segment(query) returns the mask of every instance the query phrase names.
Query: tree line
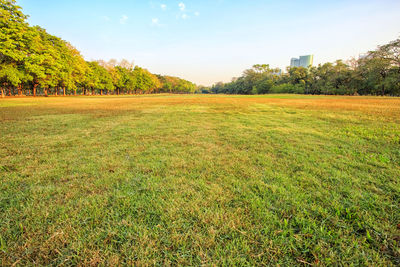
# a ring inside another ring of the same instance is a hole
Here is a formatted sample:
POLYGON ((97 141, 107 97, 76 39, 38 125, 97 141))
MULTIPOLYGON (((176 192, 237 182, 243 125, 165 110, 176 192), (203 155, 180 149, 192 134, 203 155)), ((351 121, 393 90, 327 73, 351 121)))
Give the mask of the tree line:
POLYGON ((204 87, 200 89, 205 93, 230 94, 256 94, 279 93, 312 94, 341 95, 377 95, 400 96, 400 38, 387 44, 380 46, 375 50, 371 51, 357 59, 352 59, 346 62, 339 60, 333 63, 329 63, 321 64, 315 67, 311 66, 309 68, 299 67, 288 67, 286 73, 281 73, 280 69, 271 68, 268 64, 262 64, 255 65, 250 69, 244 71, 242 76, 238 78, 233 78, 231 82, 227 83, 218 82, 209 88, 204 87))
POLYGON ((27 22, 27 17, 16 4, 16 0, 0 0, 0 90, 1 96, 26 95, 43 95, 92 94, 126 94, 159 93, 163 92, 174 93, 193 93, 197 89, 196 85, 186 80, 175 77, 151 74, 148 70, 141 68, 126 60, 94 61, 85 61, 79 51, 68 42, 50 34, 44 29, 38 26, 30 26, 27 22))

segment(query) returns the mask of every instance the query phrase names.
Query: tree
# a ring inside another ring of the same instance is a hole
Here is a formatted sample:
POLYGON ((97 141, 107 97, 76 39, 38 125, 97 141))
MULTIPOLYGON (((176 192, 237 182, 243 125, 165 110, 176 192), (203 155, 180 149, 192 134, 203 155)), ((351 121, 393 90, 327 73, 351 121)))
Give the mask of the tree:
POLYGON ((387 82, 386 79, 389 74, 391 65, 389 60, 384 58, 374 56, 372 53, 371 57, 363 59, 360 63, 359 72, 363 80, 363 87, 360 92, 361 94, 366 93, 378 94, 385 95, 387 86, 386 87, 387 82))
POLYGON ((98 93, 110 92, 117 88, 118 93, 130 93, 134 90, 141 93, 157 93, 166 89, 172 92, 192 92, 196 91, 196 86, 188 81, 174 77, 163 78, 159 75, 154 75, 147 70, 139 67, 124 59, 119 62, 117 60, 90 62, 86 62, 77 49, 67 42, 58 37, 49 34, 40 26, 30 27, 26 21, 26 17, 14 0, 0 0, 0 86, 1 96, 5 95, 5 89, 9 88, 9 96, 15 92, 11 88, 18 87, 18 94, 22 94, 22 86, 26 85, 32 89, 32 93, 35 97, 38 91, 42 88, 46 97, 53 88, 56 96, 61 90, 64 96, 72 89, 75 95, 79 87, 83 88, 84 95, 89 88, 93 94, 98 93))
POLYGON ((33 95, 36 96, 36 90, 38 86, 42 86, 47 97, 49 87, 53 87, 57 84, 59 77, 58 75, 61 69, 60 59, 60 55, 57 51, 56 46, 57 38, 48 34, 45 30, 37 26, 29 29, 29 37, 27 40, 29 51, 28 55, 24 59, 24 67, 28 76, 28 80, 32 82, 33 88, 33 95))
POLYGON ((15 4, 15 0, 7 1, 9 0, 0 0, 0 79, 0 85, 2 98, 6 95, 4 91, 6 86, 9 88, 9 94, 11 94, 10 86, 19 87, 21 83, 25 78, 25 74, 22 64, 24 59, 28 53, 25 40, 28 29, 28 25, 26 22, 26 16, 21 12, 21 8, 15 4))
POLYGON ((114 89, 113 80, 110 74, 105 67, 101 66, 102 63, 97 61, 91 61, 93 62, 88 62, 89 70, 87 73, 86 80, 86 84, 87 88, 91 89, 92 95, 94 95, 96 90, 100 91, 101 96, 102 95, 104 90, 109 91, 115 90, 114 89))
POLYGON ((88 70, 88 67, 86 63, 83 59, 78 50, 66 41, 57 38, 57 48, 60 55, 60 67, 58 76, 59 76, 56 92, 56 95, 58 90, 60 86, 63 91, 63 95, 65 96, 68 89, 74 91, 74 95, 76 95, 76 91, 78 87, 84 82, 85 74, 88 70))

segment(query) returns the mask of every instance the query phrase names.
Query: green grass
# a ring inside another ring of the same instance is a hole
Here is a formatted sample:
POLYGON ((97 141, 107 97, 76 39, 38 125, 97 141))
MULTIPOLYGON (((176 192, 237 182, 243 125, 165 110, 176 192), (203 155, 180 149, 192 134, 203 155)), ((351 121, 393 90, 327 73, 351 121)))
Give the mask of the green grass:
MULTIPOLYGON (((0 100, 0 265, 117 265, 277 265, 400 265, 400 239, 400 146, 399 99, 381 98, 374 108, 357 109, 338 98, 323 97, 324 101, 335 101, 342 106, 328 108, 318 105, 319 98, 306 98, 288 97, 159 96, 155 97, 109 97, 28 98, 0 100)), ((374 102, 376 98, 362 98, 374 102)), ((354 97, 348 101, 360 101, 354 97)))

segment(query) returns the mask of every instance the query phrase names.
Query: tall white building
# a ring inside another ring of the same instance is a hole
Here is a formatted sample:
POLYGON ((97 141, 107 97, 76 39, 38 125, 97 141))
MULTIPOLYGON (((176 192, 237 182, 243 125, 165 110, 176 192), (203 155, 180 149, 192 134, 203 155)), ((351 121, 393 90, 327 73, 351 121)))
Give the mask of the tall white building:
POLYGON ((313 65, 313 55, 308 55, 304 56, 300 56, 299 58, 292 58, 291 60, 290 67, 302 67, 307 68, 313 65))

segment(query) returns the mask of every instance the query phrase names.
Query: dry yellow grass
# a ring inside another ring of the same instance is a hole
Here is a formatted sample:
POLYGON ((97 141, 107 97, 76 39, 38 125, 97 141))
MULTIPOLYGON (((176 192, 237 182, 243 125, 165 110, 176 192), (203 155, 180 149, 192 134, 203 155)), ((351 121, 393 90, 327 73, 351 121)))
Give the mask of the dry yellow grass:
MULTIPOLYGON (((320 110, 341 112, 342 111, 355 111, 376 116, 380 118, 391 120, 398 120, 400 117, 400 98, 390 97, 340 97, 318 96, 314 97, 306 96, 271 95, 254 97, 255 96, 222 96, 204 95, 200 96, 186 95, 167 95, 134 96, 112 97, 58 97, 40 98, 10 98, 0 99, 0 106, 6 107, 8 106, 21 107, 32 106, 36 109, 41 109, 45 110, 50 108, 58 111, 71 112, 82 112, 82 113, 94 111, 107 113, 128 111, 148 109, 154 107, 161 112, 163 105, 167 106, 174 105, 203 105, 207 106, 212 105, 219 105, 214 111, 224 112, 225 108, 232 109, 237 107, 244 108, 255 103, 312 110, 320 110)), ((1 114, 3 119, 7 119, 3 111, 1 114)), ((8 114, 16 118, 19 114, 8 114)))

